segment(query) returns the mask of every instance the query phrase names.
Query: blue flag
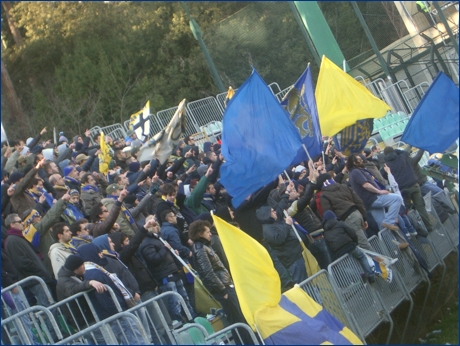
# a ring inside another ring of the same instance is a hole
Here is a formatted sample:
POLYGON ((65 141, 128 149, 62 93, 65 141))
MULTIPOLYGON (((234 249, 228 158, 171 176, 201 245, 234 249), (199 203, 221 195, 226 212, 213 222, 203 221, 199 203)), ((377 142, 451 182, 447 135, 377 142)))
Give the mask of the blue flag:
POLYGON ((413 113, 408 123, 402 136, 401 141, 432 153, 443 153, 448 147, 452 145, 459 136, 459 89, 447 75, 440 71, 413 113))
POLYGON ((357 153, 361 153, 365 146, 371 136, 373 129, 373 123, 374 119, 373 118, 369 119, 358 120, 356 123, 345 128, 333 137, 336 148, 340 151, 346 156, 357 153))
MULTIPOLYGON (((316 102, 312 80, 310 66, 307 66, 307 68, 294 85, 294 86, 284 97, 280 104, 288 111, 291 120, 297 128, 304 143, 311 157, 321 154, 322 148, 322 137, 318 117, 316 102)), ((309 159, 303 147, 300 147, 292 163, 294 165, 309 159)))
POLYGON ((249 195, 272 181, 290 165, 301 144, 299 132, 290 120, 287 114, 255 69, 251 75, 238 90, 228 104, 223 117, 222 154, 226 161, 220 169, 222 183, 233 198, 233 207, 238 207, 244 200, 249 195))

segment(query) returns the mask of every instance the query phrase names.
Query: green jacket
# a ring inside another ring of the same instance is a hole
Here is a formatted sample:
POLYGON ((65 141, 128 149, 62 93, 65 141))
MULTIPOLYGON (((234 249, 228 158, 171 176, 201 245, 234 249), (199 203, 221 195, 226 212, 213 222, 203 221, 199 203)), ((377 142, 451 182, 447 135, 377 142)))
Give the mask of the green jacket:
POLYGON ((206 213, 210 211, 204 206, 201 203, 208 184, 208 178, 204 175, 197 184, 191 193, 189 197, 186 198, 184 204, 190 208, 197 216, 202 213, 206 213))

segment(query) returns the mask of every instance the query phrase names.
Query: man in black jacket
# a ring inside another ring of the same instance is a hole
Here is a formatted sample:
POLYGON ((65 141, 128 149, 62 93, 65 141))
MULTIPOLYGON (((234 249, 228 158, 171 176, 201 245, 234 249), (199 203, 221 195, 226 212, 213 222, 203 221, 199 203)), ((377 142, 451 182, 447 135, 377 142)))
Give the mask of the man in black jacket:
POLYGON ((385 163, 391 170, 391 172, 397 183, 403 197, 406 208, 410 207, 412 201, 414 207, 420 215, 429 233, 433 230, 428 214, 425 207, 425 203, 421 193, 419 184, 417 182, 417 177, 412 167, 412 159, 407 152, 393 149, 392 147, 387 147, 384 149, 385 159, 385 163))
MULTIPOLYGON (((180 276, 179 269, 174 258, 170 251, 171 247, 167 242, 163 243, 160 239, 160 230, 158 226, 150 228, 149 232, 143 240, 139 248, 139 252, 153 277, 159 284, 159 292, 173 291, 179 293, 184 300, 193 318, 196 316, 194 311, 190 305, 189 299, 180 276)), ((173 318, 182 322, 183 320, 181 313, 181 305, 180 300, 172 296, 168 298, 169 311, 173 318)))

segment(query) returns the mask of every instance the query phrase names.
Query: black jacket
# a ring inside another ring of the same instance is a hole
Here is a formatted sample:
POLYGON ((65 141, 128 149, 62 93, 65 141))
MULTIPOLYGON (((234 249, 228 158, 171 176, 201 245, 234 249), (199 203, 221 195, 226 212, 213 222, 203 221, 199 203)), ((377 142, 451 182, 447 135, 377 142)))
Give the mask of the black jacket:
POLYGON ((163 279, 169 275, 177 272, 179 268, 177 266, 174 258, 172 254, 160 240, 157 235, 149 232, 142 242, 139 248, 139 251, 147 266, 150 272, 156 281, 161 284, 163 279))
POLYGON ((291 226, 286 224, 283 219, 274 221, 270 214, 271 207, 267 206, 263 206, 256 211, 257 218, 262 222, 264 239, 271 247, 283 265, 287 268, 302 256, 302 247, 291 226))
POLYGON ((210 246, 210 242, 204 239, 200 239, 195 242, 193 246, 195 259, 196 268, 205 287, 212 293, 218 293, 224 295, 226 294, 226 290, 232 283, 229 273, 215 252, 210 246))
POLYGON ((418 179, 413 169, 411 164, 411 160, 408 153, 404 151, 396 150, 392 152, 385 156, 385 162, 387 166, 391 169, 391 172, 395 179, 398 184, 399 188, 401 192, 405 189, 409 188, 416 184, 418 179))
POLYGON ((337 258, 355 249, 358 242, 356 233, 353 228, 352 228, 345 223, 341 221, 334 219, 331 219, 324 221, 323 225, 324 231, 324 237, 327 244, 330 250, 335 254, 337 258))

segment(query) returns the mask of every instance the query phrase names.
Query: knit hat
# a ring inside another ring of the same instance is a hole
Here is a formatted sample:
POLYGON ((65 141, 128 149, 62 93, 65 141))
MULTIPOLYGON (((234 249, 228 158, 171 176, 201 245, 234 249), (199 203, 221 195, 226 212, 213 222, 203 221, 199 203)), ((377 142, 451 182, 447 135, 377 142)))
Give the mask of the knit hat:
POLYGON ((211 214, 208 212, 204 213, 200 213, 202 214, 198 215, 197 220, 199 220, 208 221, 211 225, 213 224, 213 220, 211 214))
POLYGON ((65 268, 71 271, 73 271, 80 267, 80 266, 84 264, 84 261, 80 256, 76 255, 71 255, 67 257, 67 258, 64 265, 65 268))
POLYGON ((208 170, 208 166, 207 165, 203 165, 197 168, 199 169, 196 170, 200 176, 200 177, 206 174, 207 170, 208 170))
POLYGON ((64 175, 66 177, 76 168, 73 166, 68 166, 63 169, 64 175))
POLYGON ((40 145, 38 145, 36 146, 31 149, 31 153, 36 155, 37 154, 41 153, 43 149, 44 148, 40 145))
POLYGON ((33 140, 32 136, 31 138, 30 136, 26 141, 26 145, 29 146, 29 145, 33 140))
POLYGON ((59 138, 59 142, 69 142, 67 138, 64 136, 60 136, 59 138))
POLYGON ((73 189, 69 192, 70 197, 71 196, 76 196, 74 195, 78 196, 80 195, 78 191, 79 190, 73 189))
POLYGON ((128 194, 125 198, 123 202, 126 204, 130 205, 134 205, 134 203, 136 199, 136 195, 132 194, 128 194))
POLYGON ((20 179, 24 177, 24 174, 21 172, 16 172, 18 171, 11 173, 9 177, 9 183, 12 184, 13 184, 19 181, 20 179))
POLYGON ((307 168, 301 165, 298 165, 297 167, 296 165, 295 172, 301 172, 305 169, 307 168))
POLYGON ((332 211, 331 210, 327 210, 327 212, 326 210, 323 216, 323 221, 325 221, 331 219, 337 219, 337 218, 336 214, 332 211))
POLYGON ((131 162, 128 167, 129 169, 129 171, 134 172, 138 172, 140 168, 140 163, 135 161, 133 162, 131 162))

